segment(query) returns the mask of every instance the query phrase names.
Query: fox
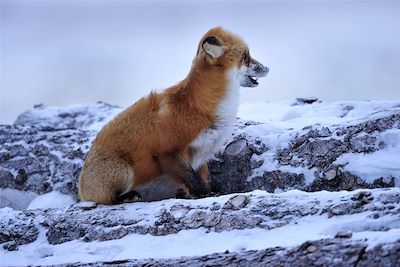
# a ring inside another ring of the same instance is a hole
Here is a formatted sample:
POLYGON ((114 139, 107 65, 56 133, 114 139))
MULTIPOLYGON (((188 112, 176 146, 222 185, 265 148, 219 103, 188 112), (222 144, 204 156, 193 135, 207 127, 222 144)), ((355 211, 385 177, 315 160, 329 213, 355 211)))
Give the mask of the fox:
POLYGON ((152 92, 123 111, 103 127, 94 140, 88 152, 80 175, 78 192, 80 201, 91 201, 108 205, 137 200, 146 201, 154 201, 169 198, 199 198, 209 196, 212 192, 208 163, 221 148, 232 134, 239 104, 239 87, 258 87, 258 78, 266 76, 269 71, 267 67, 250 56, 249 48, 242 38, 221 27, 216 27, 211 29, 201 38, 189 72, 185 79, 161 92, 152 92))

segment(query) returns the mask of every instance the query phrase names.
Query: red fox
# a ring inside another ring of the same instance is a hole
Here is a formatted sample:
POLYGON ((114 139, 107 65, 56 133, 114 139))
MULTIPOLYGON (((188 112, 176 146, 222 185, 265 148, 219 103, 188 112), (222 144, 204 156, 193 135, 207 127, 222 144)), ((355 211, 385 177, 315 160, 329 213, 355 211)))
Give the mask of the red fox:
POLYGON ((195 198, 207 196, 211 192, 207 161, 220 149, 232 132, 239 103, 239 87, 254 87, 258 85, 257 78, 266 76, 269 69, 251 57, 247 46, 241 38, 217 26, 208 31, 201 39, 188 76, 182 81, 160 93, 153 92, 119 114, 98 133, 87 155, 79 180, 79 196, 81 201, 93 201, 104 204, 116 204, 138 195, 144 202, 174 197, 195 198))

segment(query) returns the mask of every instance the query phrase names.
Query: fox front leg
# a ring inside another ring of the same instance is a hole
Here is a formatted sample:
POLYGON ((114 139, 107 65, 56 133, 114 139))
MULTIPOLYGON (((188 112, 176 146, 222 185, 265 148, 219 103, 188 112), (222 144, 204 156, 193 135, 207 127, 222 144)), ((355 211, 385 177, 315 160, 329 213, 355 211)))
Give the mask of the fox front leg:
MULTIPOLYGON (((163 172, 172 178, 179 183, 184 185, 188 190, 190 195, 196 198, 206 196, 208 193, 207 187, 203 180, 195 171, 191 166, 182 156, 177 153, 164 153, 166 154, 157 155, 157 159, 163 172)), ((184 192, 178 192, 179 194, 184 192)))
POLYGON ((220 194, 221 193, 217 192, 213 186, 209 171, 208 164, 209 163, 203 163, 205 164, 201 165, 197 171, 198 175, 202 178, 205 184, 208 191, 208 195, 206 196, 219 196, 220 194))
POLYGON ((201 177, 206 187, 208 192, 209 192, 213 191, 210 189, 212 188, 211 184, 211 180, 210 178, 208 165, 209 164, 205 163, 199 167, 197 171, 198 176, 201 177))

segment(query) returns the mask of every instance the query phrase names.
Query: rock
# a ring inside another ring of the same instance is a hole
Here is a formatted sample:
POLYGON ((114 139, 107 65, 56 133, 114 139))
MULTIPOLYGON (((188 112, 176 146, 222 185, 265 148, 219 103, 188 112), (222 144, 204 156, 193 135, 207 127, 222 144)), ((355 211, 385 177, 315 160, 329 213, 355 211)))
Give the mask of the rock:
MULTIPOLYGON (((182 205, 173 205, 175 206, 171 207, 171 212, 174 218, 179 221, 181 219, 188 213, 189 209, 189 207, 186 207, 182 205)), ((215 207, 214 210, 216 210, 215 207)))
MULTIPOLYGON (((37 225, 41 225, 44 229, 48 243, 53 245, 82 239, 86 242, 97 240, 101 241, 120 238, 130 233, 143 234, 148 234, 156 236, 173 234, 185 230, 204 228, 217 232, 258 228, 269 230, 281 227, 290 224, 295 224, 307 216, 318 215, 327 215, 331 217, 358 214, 374 212, 381 217, 394 218, 400 214, 400 209, 394 209, 390 206, 382 204, 392 200, 391 205, 400 205, 400 189, 395 188, 384 191, 374 190, 364 191, 376 196, 374 202, 364 205, 353 206, 354 200, 360 193, 349 193, 339 199, 335 193, 326 193, 324 202, 320 202, 317 197, 311 194, 303 193, 293 196, 281 194, 239 194, 232 196, 222 196, 216 199, 225 204, 222 208, 212 209, 207 205, 202 204, 205 199, 186 201, 182 205, 182 200, 169 200, 169 206, 160 205, 156 202, 138 206, 139 202, 108 206, 91 204, 91 202, 83 202, 73 205, 66 210, 56 209, 28 211, 15 211, 11 209, 1 212, 3 218, 0 222, 0 243, 5 243, 16 249, 22 244, 30 243, 36 240, 38 233, 37 225), (14 240, 16 244, 6 243, 14 240)), ((358 229, 378 229, 379 222, 374 223, 358 221, 358 229)), ((385 225, 387 221, 382 221, 380 230, 390 230, 385 225)), ((304 246, 305 251, 314 242, 304 246)))
POLYGON ((324 174, 324 178, 328 180, 331 180, 335 178, 337 173, 335 169, 331 169, 327 171, 324 174))
POLYGON ((16 250, 18 246, 30 243, 36 240, 38 236, 39 231, 36 225, 36 222, 38 214, 31 213, 27 212, 20 212, 16 213, 11 209, 1 209, 0 232, 0 244, 2 244, 3 248, 7 250, 16 250))
POLYGON ((340 203, 335 205, 330 208, 328 215, 329 217, 342 215, 347 214, 351 214, 353 206, 349 203, 347 202, 345 203, 340 203))
POLYGON ((350 231, 346 231, 342 232, 338 232, 335 236, 335 238, 351 238, 352 236, 352 232, 350 231))
MULTIPOLYGON (((234 133, 224 150, 209 164, 213 191, 219 193, 247 192, 258 189, 274 192, 278 190, 299 189, 307 191, 328 190, 332 191, 362 188, 392 187, 400 177, 388 176, 365 180, 335 162, 341 155, 351 153, 374 153, 385 148, 385 142, 378 137, 389 129, 400 129, 400 110, 395 109, 376 113, 370 118, 366 118, 350 125, 327 127, 312 126, 308 130, 294 131, 289 136, 289 146, 281 148, 273 148, 266 139, 250 133, 257 131, 261 134, 268 130, 263 123, 239 120, 236 123, 234 133), (265 168, 267 161, 269 168, 265 168)), ((54 190, 73 195, 76 199, 77 189, 76 183, 86 154, 97 131, 87 130, 105 123, 106 119, 122 109, 103 103, 97 103, 92 105, 62 108, 40 106, 21 115, 13 125, 0 125, 0 187, 34 192, 40 194, 54 190), (50 118, 48 114, 54 114, 50 118)))
POLYGON ((230 156, 234 156, 239 154, 240 153, 246 148, 247 144, 246 140, 244 139, 239 139, 232 142, 230 144, 229 143, 225 149, 225 153, 230 156))
MULTIPOLYGON (((338 233, 334 228, 328 230, 329 238, 310 241, 290 248, 278 247, 251 251, 242 249, 203 256, 160 260, 152 259, 89 263, 79 263, 79 259, 72 259, 70 264, 79 266, 120 265, 202 266, 206 265, 249 266, 259 265, 268 266, 309 266, 313 265, 330 266, 400 266, 398 254, 400 250, 399 242, 389 242, 367 249, 368 244, 365 240, 353 239, 351 231, 388 231, 393 228, 400 213, 400 192, 396 187, 400 180, 396 173, 382 173, 371 171, 368 178, 348 166, 353 158, 346 160, 346 156, 376 155, 398 146, 396 140, 400 140, 400 109, 393 107, 350 120, 346 123, 326 126, 317 124, 299 128, 279 129, 282 138, 270 139, 276 129, 269 124, 237 119, 233 135, 227 141, 225 148, 209 164, 213 191, 218 195, 227 194, 233 195, 195 200, 172 200, 150 203, 137 202, 111 206, 105 206, 90 202, 81 202, 64 209, 54 209, 27 211, 19 211, 8 208, 0 209, 0 243, 5 251, 21 250, 39 238, 48 245, 34 251, 42 259, 54 256, 52 246, 70 241, 87 242, 112 240, 116 241, 130 234, 161 236, 176 234, 186 230, 205 230, 206 234, 248 229, 272 230, 299 224, 306 217, 320 216, 330 220, 354 214, 361 218, 356 225, 341 225, 338 233), (317 192, 324 190, 335 191, 363 189, 352 192, 317 192), (317 193, 296 192, 279 193, 294 189, 317 193), (280 194, 267 194, 259 191, 243 194, 257 189, 280 194)), ((20 115, 14 125, 0 125, 0 188, 10 196, 15 196, 14 200, 0 196, 1 204, 15 207, 22 193, 29 193, 29 198, 55 190, 77 198, 77 181, 85 156, 99 128, 122 109, 100 102, 95 104, 61 108, 38 106, 32 110, 20 115)), ((321 103, 317 98, 302 98, 293 103, 294 110, 308 104, 313 108, 321 103)), ((340 117, 346 118, 352 116, 353 104, 340 105, 340 117)), ((388 161, 388 168, 397 171, 398 167, 388 161)), ((284 118, 297 117, 297 113, 291 113, 284 118)))
POLYGON ((2 125, 0 128, 0 146, 2 150, 6 149, 9 156, 8 161, 0 161, 0 188, 11 188, 24 191, 30 191, 39 194, 43 194, 55 190, 71 195, 76 198, 77 194, 77 181, 83 162, 86 153, 95 134, 95 131, 87 131, 75 129, 50 131, 39 128, 35 126, 6 126, 2 125), (23 144, 24 149, 33 152, 29 154, 21 153, 20 145, 23 144), (80 154, 75 152, 80 150, 80 154), (81 147, 77 150, 77 146, 81 147))
POLYGON ((15 179, 16 184, 21 185, 25 183, 27 179, 27 175, 25 170, 24 169, 20 169, 19 171, 18 169, 18 173, 15 179))
POLYGON ((103 124, 112 117, 122 110, 120 107, 111 105, 103 102, 96 102, 98 103, 83 105, 76 105, 68 107, 47 107, 44 105, 35 106, 34 109, 30 110, 19 115, 13 125, 19 126, 21 125, 39 127, 51 131, 59 129, 91 129, 94 125, 99 123, 103 124))
POLYGON ((229 201, 225 203, 224 208, 225 209, 232 209, 236 210, 240 209, 244 207, 248 204, 249 200, 248 196, 244 195, 237 195, 227 200, 229 201))
POLYGON ((312 104, 318 101, 319 101, 317 97, 306 97, 302 98, 296 98, 295 102, 291 105, 294 105, 292 106, 297 105, 312 104))
POLYGON ((311 253, 315 252, 317 249, 317 247, 313 245, 311 245, 307 247, 307 251, 311 253))
POLYGON ((83 210, 89 210, 93 209, 97 207, 98 203, 89 201, 82 201, 78 203, 77 202, 76 207, 77 207, 83 210))
POLYGON ((370 203, 373 199, 370 192, 368 191, 362 191, 358 193, 352 198, 352 200, 357 201, 362 205, 370 203))

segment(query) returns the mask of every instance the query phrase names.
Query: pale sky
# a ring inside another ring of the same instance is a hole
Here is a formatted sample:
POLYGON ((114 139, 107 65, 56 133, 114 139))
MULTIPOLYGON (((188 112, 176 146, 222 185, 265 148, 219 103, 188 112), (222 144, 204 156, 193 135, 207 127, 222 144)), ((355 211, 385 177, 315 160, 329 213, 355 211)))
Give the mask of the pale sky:
POLYGON ((0 124, 11 124, 18 114, 31 108, 34 104, 63 105, 101 101, 127 107, 152 90, 160 90, 181 80, 187 75, 200 38, 211 27, 222 26, 244 38, 250 48, 252 56, 270 68, 270 74, 260 81, 260 87, 242 89, 242 102, 265 101, 278 101, 297 97, 316 96, 325 101, 348 100, 400 100, 400 1, 173 1, 39 1, 1 0, 0 49, 0 124))

